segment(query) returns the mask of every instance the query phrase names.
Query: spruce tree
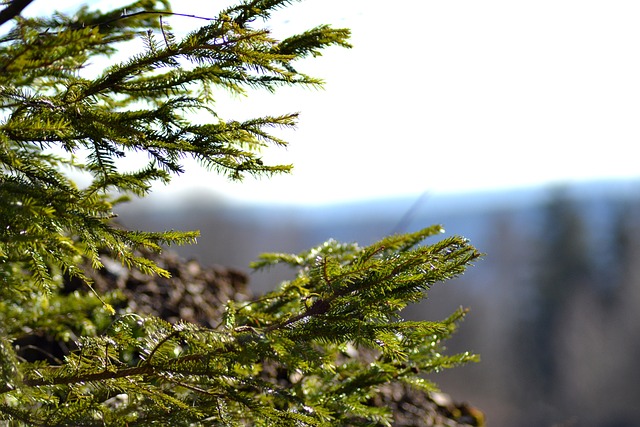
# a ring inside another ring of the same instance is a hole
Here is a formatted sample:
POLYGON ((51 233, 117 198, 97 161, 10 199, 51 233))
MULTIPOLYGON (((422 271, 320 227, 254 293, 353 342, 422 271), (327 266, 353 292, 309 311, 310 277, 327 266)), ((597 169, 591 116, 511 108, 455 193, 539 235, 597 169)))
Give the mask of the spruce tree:
POLYGON ((99 293, 92 285, 92 270, 101 270, 107 256, 146 274, 171 275, 145 254, 162 251, 167 245, 193 243, 198 233, 171 231, 155 233, 124 229, 115 222, 119 202, 148 194, 154 181, 165 183, 183 171, 183 158, 192 157, 211 170, 238 181, 247 175, 268 175, 289 171, 290 165, 264 165, 259 153, 266 147, 287 145, 271 129, 295 126, 297 114, 259 117, 242 121, 226 120, 213 102, 221 89, 241 95, 251 88, 273 91, 282 86, 320 86, 322 81, 298 71, 298 60, 319 55, 329 46, 348 47, 349 31, 322 25, 278 41, 264 25, 274 11, 295 3, 290 0, 244 0, 211 16, 192 17, 204 24, 179 40, 168 26, 173 14, 168 0, 139 0, 124 8, 103 12, 81 7, 72 16, 60 13, 30 19, 19 15, 33 0, 6 1, 0 13, 0 199, 0 418, 10 425, 68 426, 87 425, 141 426, 152 425, 289 426, 392 425, 389 410, 372 404, 382 385, 396 382, 429 391, 436 387, 422 375, 478 359, 471 353, 444 355, 443 341, 451 335, 466 311, 460 309, 441 322, 403 321, 401 309, 424 298, 430 285, 459 275, 480 255, 465 239, 453 236, 425 245, 424 240, 443 231, 438 225, 414 233, 391 236, 369 246, 330 241, 299 254, 264 254, 252 267, 260 269, 281 263, 294 267, 296 274, 273 291, 253 301, 226 301, 222 318, 214 327, 182 321, 170 323, 161 318, 113 308, 121 296, 116 289, 99 293), (25 358, 18 343, 26 336, 52 337, 67 349, 61 356, 49 355, 34 360, 25 358), (112 55, 126 42, 143 40, 144 50, 93 75, 84 70, 96 58, 112 55), (120 160, 134 152, 146 152, 150 161, 136 170, 123 170, 120 160), (80 187, 70 177, 70 169, 90 179, 80 187), (286 383, 265 374, 269 369, 285 373, 286 383), (86 291, 67 289, 68 281, 80 282, 86 291), (210 118, 205 125, 191 119, 197 112, 210 118))

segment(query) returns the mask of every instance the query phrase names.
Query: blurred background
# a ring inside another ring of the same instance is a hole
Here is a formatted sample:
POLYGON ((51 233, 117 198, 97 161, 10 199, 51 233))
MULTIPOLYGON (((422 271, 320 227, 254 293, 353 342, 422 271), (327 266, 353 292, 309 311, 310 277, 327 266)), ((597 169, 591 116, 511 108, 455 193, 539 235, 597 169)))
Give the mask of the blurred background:
MULTIPOLYGON (((270 94, 248 92, 245 98, 220 92, 215 107, 224 120, 298 111, 302 113, 297 131, 281 134, 292 146, 265 150, 263 161, 296 165, 292 175, 232 184, 189 163, 188 172, 147 199, 122 206, 118 212, 124 225, 149 230, 200 229, 199 244, 179 249, 184 256, 248 271, 247 264, 263 252, 299 252, 331 238, 368 244, 388 234, 415 230, 438 222, 450 233, 463 235, 487 255, 457 281, 435 285, 425 303, 411 307, 406 317, 441 320, 461 304, 472 311, 449 347, 450 352, 472 350, 481 354, 483 362, 434 376, 446 393, 484 409, 490 426, 640 426, 640 313, 640 168, 638 161, 640 101, 640 3, 634 1, 546 0, 531 2, 459 0, 446 2, 414 0, 305 0, 278 11, 267 24, 279 38, 322 24, 352 28, 354 49, 330 49, 321 57, 300 63, 300 71, 327 80, 324 90, 293 88, 270 94)), ((210 17, 231 1, 173 1, 174 12, 210 17)), ((274 270, 266 274, 250 274, 255 291, 262 292, 291 277, 291 271, 274 270)), ((164 17, 179 36, 206 23, 195 18, 164 17)), ((35 1, 28 13, 50 13, 51 2, 35 1)), ((105 8, 127 5, 127 1, 93 1, 90 6, 105 8)), ((69 11, 82 2, 57 0, 55 7, 69 11)), ((122 53, 143 49, 139 41, 122 53)), ((140 159, 131 155, 129 167, 139 165, 140 159)), ((95 65, 102 68, 117 57, 95 65)))
POLYGON ((442 320, 461 305, 470 309, 469 315, 447 347, 450 353, 469 350, 481 354, 481 362, 430 376, 445 391, 460 401, 466 401, 485 411, 489 426, 574 426, 619 427, 640 426, 640 369, 636 368, 640 353, 640 181, 593 181, 584 183, 449 195, 422 194, 416 197, 386 198, 312 206, 305 205, 237 204, 204 192, 184 192, 180 197, 158 197, 121 207, 120 220, 128 226, 153 231, 172 228, 199 229, 202 234, 197 245, 178 249, 183 256, 197 259, 206 265, 223 264, 249 273, 253 291, 262 292, 293 276, 293 271, 275 269, 266 273, 253 273, 246 267, 260 252, 300 252, 331 238, 365 245, 394 232, 413 231, 434 223, 444 224, 448 234, 462 234, 487 255, 459 279, 434 285, 425 302, 408 308, 404 318, 442 320))

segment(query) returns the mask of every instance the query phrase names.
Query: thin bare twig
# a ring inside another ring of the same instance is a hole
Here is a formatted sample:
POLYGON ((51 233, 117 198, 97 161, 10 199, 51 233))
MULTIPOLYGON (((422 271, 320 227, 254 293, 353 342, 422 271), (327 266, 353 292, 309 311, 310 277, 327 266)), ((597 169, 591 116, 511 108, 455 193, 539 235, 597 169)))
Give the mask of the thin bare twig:
POLYGON ((148 14, 151 15, 167 15, 185 17, 204 20, 211 21, 215 21, 220 19, 218 18, 205 17, 191 14, 187 14, 165 11, 142 11, 129 14, 123 14, 116 18, 96 24, 97 25, 107 25, 120 20, 136 16, 148 14))

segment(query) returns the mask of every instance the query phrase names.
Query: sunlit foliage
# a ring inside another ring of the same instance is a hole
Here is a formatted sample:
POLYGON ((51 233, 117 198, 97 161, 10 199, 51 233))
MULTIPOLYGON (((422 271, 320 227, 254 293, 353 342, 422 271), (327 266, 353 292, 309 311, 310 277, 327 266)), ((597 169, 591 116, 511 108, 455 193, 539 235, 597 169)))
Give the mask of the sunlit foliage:
POLYGON ((280 86, 320 86, 322 82, 297 70, 296 60, 318 55, 330 45, 348 47, 349 30, 320 26, 278 41, 263 24, 274 11, 295 2, 280 0, 246 0, 211 17, 192 17, 205 24, 178 40, 167 23, 172 15, 168 1, 141 0, 121 9, 103 12, 82 8, 72 15, 57 13, 41 18, 24 18, 18 14, 30 1, 6 1, 0 19, 0 233, 0 418, 16 425, 186 425, 326 426, 345 425, 391 425, 389 411, 369 404, 379 385, 396 381, 431 391, 435 386, 421 375, 477 359, 473 354, 443 355, 442 342, 454 331, 463 309, 442 322, 404 321, 399 314, 407 304, 422 300, 431 285, 460 274, 480 254, 462 238, 450 237, 426 246, 423 240, 441 231, 435 226, 413 234, 391 236, 369 247, 331 241, 301 254, 265 254, 254 264, 257 269, 280 263, 291 265, 298 273, 274 291, 252 302, 228 301, 224 317, 215 329, 185 322, 171 324, 159 318, 114 310, 110 303, 116 293, 63 292, 63 282, 76 279, 92 290, 86 266, 100 270, 104 253, 117 258, 127 267, 168 277, 169 273, 139 253, 162 250, 166 245, 193 243, 198 233, 172 231, 153 233, 122 229, 114 221, 118 204, 130 196, 145 196, 155 181, 166 182, 183 171, 184 158, 193 157, 207 168, 237 181, 248 175, 268 175, 289 171, 290 165, 264 165, 259 151, 268 146, 286 146, 271 130, 295 126, 296 114, 260 117, 240 122, 225 120, 212 104, 220 90, 241 94, 248 89, 276 90, 280 86), (70 350, 62 357, 28 361, 17 355, 15 340, 33 334, 68 343, 70 350), (142 39, 145 49, 92 75, 85 71, 93 59, 115 54, 124 42, 142 39), (149 161, 136 169, 123 171, 118 161, 134 152, 147 153, 149 161), (78 186, 67 174, 71 170, 90 178, 87 185, 78 186), (271 368, 284 372, 282 382, 264 373, 271 368), (198 112, 209 116, 206 125, 191 120, 198 112))

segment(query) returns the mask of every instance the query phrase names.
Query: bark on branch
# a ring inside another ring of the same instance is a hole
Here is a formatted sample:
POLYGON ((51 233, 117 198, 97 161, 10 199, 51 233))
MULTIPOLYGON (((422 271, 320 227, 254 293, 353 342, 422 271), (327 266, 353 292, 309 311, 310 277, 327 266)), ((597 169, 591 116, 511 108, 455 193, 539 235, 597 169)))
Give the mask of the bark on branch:
POLYGON ((1 26, 12 19, 19 15, 28 5, 35 0, 14 0, 9 3, 9 5, 0 12, 0 26, 1 26))

